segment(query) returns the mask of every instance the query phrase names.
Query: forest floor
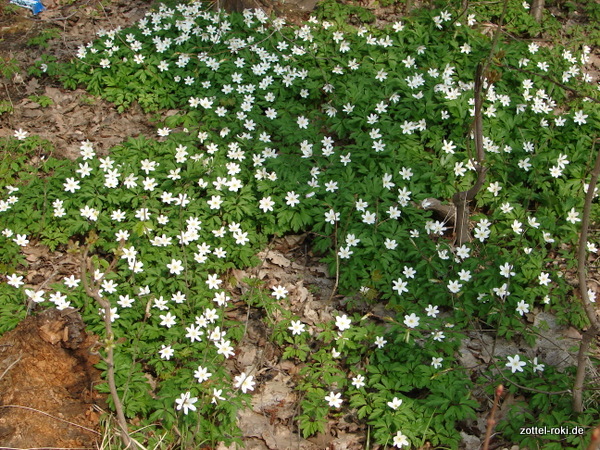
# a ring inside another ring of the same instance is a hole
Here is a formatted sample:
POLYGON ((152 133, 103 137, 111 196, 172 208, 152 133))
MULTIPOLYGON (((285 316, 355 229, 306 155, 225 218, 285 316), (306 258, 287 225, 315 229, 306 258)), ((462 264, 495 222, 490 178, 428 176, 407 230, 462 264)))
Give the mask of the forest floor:
MULTIPOLYGON (((41 151, 30 162, 33 166, 49 156, 74 159, 78 156, 81 141, 90 140, 101 155, 129 137, 155 135, 154 118, 134 106, 121 114, 109 103, 89 95, 83 89, 65 90, 56 80, 29 75, 26 70, 46 52, 63 61, 74 57, 78 47, 94 39, 98 30, 125 27, 143 17, 151 3, 139 0, 45 2, 47 10, 35 17, 25 8, 0 15, 0 65, 5 67, 0 74, 0 97, 11 110, 0 114, 0 137, 13 136, 14 130, 23 129, 50 141, 55 149, 51 156, 41 151), (41 95, 50 98, 50 104, 38 102, 41 95)), ((109 424, 106 400, 93 388, 100 380, 100 372, 93 367, 99 360, 92 350, 96 339, 87 334, 78 314, 50 310, 29 317, 14 330, 0 338, 0 448, 107 448, 109 424)), ((242 308, 230 313, 248 324, 246 334, 230 364, 242 368, 253 365, 264 381, 253 397, 252 409, 240 412, 239 421, 246 448, 258 450, 311 449, 365 449, 366 426, 350 416, 330 423, 326 432, 305 440, 299 435, 295 423, 299 400, 294 390, 300 367, 281 358, 282 350, 270 341, 259 315, 242 308)), ((300 235, 275 239, 260 255, 261 266, 234 273, 238 281, 251 274, 270 285, 284 285, 289 291, 289 308, 309 326, 332 319, 336 310, 344 310, 344 299, 331 293, 335 283, 326 269, 310 251, 310 236, 300 235)), ((29 270, 28 286, 41 286, 57 271, 66 277, 79 267, 73 256, 63 252, 52 252, 40 245, 25 247, 29 270)), ((486 366, 494 355, 514 354, 519 351, 518 343, 502 342, 484 333, 474 331, 462 346, 462 363, 475 373, 486 366)), ((570 350, 580 337, 575 329, 558 327, 550 314, 538 314, 533 321, 545 320, 550 326, 537 346, 539 350, 563 365, 573 360, 570 350)), ((491 400, 482 394, 478 420, 458 425, 463 432, 463 448, 479 449, 484 433, 491 400)), ((382 20, 401 13, 394 7, 375 11, 382 20)), ((511 448, 510 444, 499 441, 490 448, 511 448)), ((305 14, 300 8, 290 13, 297 19, 305 14)), ((517 399, 506 398, 500 416, 509 404, 517 399)), ((386 313, 382 310, 374 312, 382 317, 386 313)))

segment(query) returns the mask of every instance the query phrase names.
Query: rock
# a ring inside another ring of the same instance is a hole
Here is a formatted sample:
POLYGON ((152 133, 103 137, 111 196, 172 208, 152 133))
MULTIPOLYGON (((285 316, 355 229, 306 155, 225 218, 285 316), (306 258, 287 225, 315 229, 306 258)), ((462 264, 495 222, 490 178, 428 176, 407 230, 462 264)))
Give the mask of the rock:
POLYGON ((475 450, 480 448, 481 444, 481 439, 475 436, 467 434, 467 433, 461 431, 460 433, 461 437, 461 447, 465 449, 466 450, 475 450))

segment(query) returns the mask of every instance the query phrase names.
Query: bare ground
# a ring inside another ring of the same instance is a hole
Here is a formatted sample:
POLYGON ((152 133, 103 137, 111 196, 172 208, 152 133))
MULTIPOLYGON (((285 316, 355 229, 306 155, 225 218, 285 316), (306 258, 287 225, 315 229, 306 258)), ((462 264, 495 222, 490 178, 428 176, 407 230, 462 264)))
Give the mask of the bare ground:
MULTIPOLYGON (((90 0, 76 3, 45 3, 49 9, 35 18, 24 8, 15 14, 0 15, 0 62, 18 61, 20 69, 2 80, 0 99, 9 101, 14 111, 0 115, 0 136, 11 136, 15 130, 21 128, 49 140, 56 148, 54 156, 73 159, 77 156, 80 142, 89 138, 102 153, 131 136, 155 134, 150 118, 135 107, 120 115, 110 103, 89 96, 84 90, 68 91, 50 79, 28 76, 26 68, 39 59, 44 49, 26 44, 43 29, 51 26, 60 29, 59 38, 50 40, 48 52, 66 60, 75 53, 78 46, 94 39, 96 30, 127 26, 143 16, 150 4, 142 0, 105 2, 90 0), (44 107, 28 97, 33 95, 50 97, 52 105, 44 107)), ((86 334, 80 319, 74 311, 62 312, 51 310, 27 318, 17 328, 0 339, 0 448, 97 448, 101 440, 100 414, 106 410, 106 401, 93 389, 101 377, 93 366, 98 360, 93 354, 95 338, 86 334)), ((230 314, 248 322, 247 332, 231 365, 240 371, 253 367, 260 385, 253 398, 253 409, 241 412, 239 418, 246 448, 260 450, 311 449, 360 449, 365 447, 365 425, 356 422, 349 417, 330 423, 326 433, 304 440, 296 432, 295 419, 298 413, 298 395, 294 390, 300 368, 291 362, 281 360, 281 349, 271 342, 259 317, 255 317, 246 309, 240 308, 230 314)), ((342 300, 330 295, 334 282, 304 244, 304 236, 288 236, 277 241, 259 255, 263 263, 257 268, 233 272, 238 280, 237 291, 243 291, 243 277, 253 276, 273 285, 285 285, 289 292, 289 308, 310 326, 330 319, 342 300)), ((503 356, 520 351, 514 344, 494 342, 479 333, 474 333, 462 346, 462 363, 475 372, 486 366, 494 356, 503 356)), ((58 265, 66 274, 76 270, 76 263, 60 252, 52 253, 42 246, 28 248, 27 259, 35 269, 27 283, 36 286, 47 283, 58 265)), ((556 327, 550 329, 546 347, 541 343, 536 351, 565 359, 572 357, 567 349, 579 338, 575 330, 556 327)), ((490 402, 481 394, 482 407, 478 420, 465 426, 464 449, 478 448, 485 430, 485 421, 490 402)), ((302 4, 295 17, 300 17, 309 4, 302 4)))

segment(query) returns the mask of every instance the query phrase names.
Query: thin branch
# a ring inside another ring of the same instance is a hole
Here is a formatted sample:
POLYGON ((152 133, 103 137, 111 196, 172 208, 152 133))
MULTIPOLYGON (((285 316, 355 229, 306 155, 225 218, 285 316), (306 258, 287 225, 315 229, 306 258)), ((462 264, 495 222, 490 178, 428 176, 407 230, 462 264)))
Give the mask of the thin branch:
POLYGON ((485 156, 483 145, 482 114, 482 98, 483 72, 485 64, 480 63, 477 68, 475 78, 474 94, 475 100, 475 116, 473 124, 473 130, 475 137, 475 141, 477 160, 476 170, 478 175, 475 184, 468 190, 455 193, 453 197, 453 202, 456 208, 455 225, 457 240, 457 245, 461 245, 471 240, 469 228, 469 211, 468 202, 472 200, 483 186, 487 170, 483 165, 485 156))
POLYGON ((600 449, 600 425, 599 425, 592 431, 591 435, 590 442, 587 448, 587 450, 596 450, 600 449))
POLYGON ((494 394, 494 400, 492 408, 489 416, 487 420, 486 435, 483 444, 483 450, 488 450, 493 430, 497 422, 496 419, 496 413, 499 407, 500 399, 503 393, 504 388, 502 384, 501 384, 496 387, 494 394))
MULTIPOLYGON (((97 431, 89 428, 69 421, 34 408, 21 405, 0 405, 0 408, 10 408, 21 409, 38 413, 56 420, 82 429, 86 431, 98 435, 102 435, 97 431)), ((4 449, 4 447, 1 448, 4 449)))
POLYGON ((0 380, 9 372, 11 368, 19 362, 22 358, 22 353, 17 359, 8 366, 0 376, 0 380))
POLYGON ((473 200, 485 183, 487 169, 484 165, 485 155, 483 143, 483 125, 482 112, 483 96, 482 92, 485 75, 495 54, 499 41, 500 31, 503 26, 508 7, 508 0, 504 0, 503 10, 500 17, 499 22, 494 34, 489 54, 483 62, 478 64, 475 76, 474 85, 474 100, 475 104, 474 119, 471 129, 474 135, 475 142, 477 163, 476 167, 477 179, 474 185, 466 191, 458 192, 453 195, 453 202, 456 208, 456 218, 455 222, 456 238, 456 242, 459 246, 471 240, 469 228, 469 219, 470 213, 468 203, 473 200))
POLYGON ((335 282, 330 295, 327 301, 327 305, 331 303, 336 293, 339 284, 340 268, 338 238, 338 223, 339 222, 335 221, 335 227, 334 234, 335 246, 336 270, 335 282))
MULTIPOLYGON (((596 156, 595 164, 591 174, 590 182, 587 190, 584 204, 582 222, 577 252, 579 289, 580 289, 582 305, 590 323, 590 327, 583 335, 578 354, 577 361, 577 370, 574 383, 573 392, 573 410, 579 413, 583 412, 583 386, 585 379, 587 364, 587 355, 591 343, 600 331, 600 319, 588 296, 587 271, 587 244, 589 229, 591 208, 598 179, 600 175, 600 150, 596 156)), ((592 147, 592 154, 594 153, 597 140, 595 138, 592 147)))
POLYGON ((583 95, 575 89, 555 80, 548 76, 540 73, 510 65, 501 64, 497 64, 497 66, 502 68, 506 68, 530 75, 539 77, 565 90, 570 92, 578 98, 586 99, 595 103, 600 103, 600 100, 596 98, 583 95))
MULTIPOLYGON (((94 273, 91 261, 88 256, 91 245, 93 244, 94 238, 90 237, 83 253, 81 264, 81 277, 86 294, 95 300, 104 310, 104 322, 106 334, 106 356, 104 359, 107 365, 107 379, 110 391, 115 407, 117 418, 121 433, 121 438, 126 449, 132 448, 135 442, 129 435, 127 424, 123 409, 123 406, 118 394, 115 378, 114 353, 114 335, 112 330, 111 309, 110 302, 99 295, 98 281, 93 278, 94 273)), ((114 269, 118 260, 118 255, 115 256, 108 268, 107 273, 114 269)), ((123 247, 125 241, 120 241, 119 250, 123 247)))

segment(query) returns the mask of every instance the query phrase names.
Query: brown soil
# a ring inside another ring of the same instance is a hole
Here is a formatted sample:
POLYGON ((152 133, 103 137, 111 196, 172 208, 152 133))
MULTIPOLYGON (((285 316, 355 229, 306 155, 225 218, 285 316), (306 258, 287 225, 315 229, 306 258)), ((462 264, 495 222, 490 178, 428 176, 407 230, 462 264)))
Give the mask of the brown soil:
POLYGON ((95 384, 101 382, 99 371, 93 367, 98 361, 98 357, 91 354, 90 349, 96 341, 85 333, 83 321, 74 309, 59 311, 52 309, 35 316, 30 316, 0 339, 0 446, 16 448, 93 448, 99 437, 99 416, 97 402, 105 409, 105 403, 94 389, 95 384))
MULTIPOLYGON (((54 144, 57 157, 76 158, 81 140, 93 140, 96 149, 104 153, 123 140, 140 134, 155 135, 148 116, 135 107, 120 115, 110 103, 89 96, 82 90, 68 91, 47 78, 29 76, 26 69, 39 59, 44 50, 26 43, 44 28, 51 26, 60 28, 60 37, 49 41, 48 52, 63 60, 75 54, 78 46, 94 39, 97 30, 124 27, 142 17, 150 4, 142 0, 102 2, 95 0, 58 3, 43 1, 49 9, 35 18, 25 9, 5 15, 0 8, 0 65, 12 59, 19 62, 20 69, 8 78, 0 79, 0 99, 12 103, 13 113, 0 114, 0 137, 12 135, 19 128, 41 136, 54 144), (48 96, 54 104, 43 108, 28 96, 48 96)), ((101 440, 100 411, 106 410, 106 403, 93 388, 101 379, 93 365, 99 360, 90 353, 95 343, 94 338, 86 335, 80 318, 74 310, 63 311, 49 310, 30 317, 0 339, 0 448, 97 448, 101 440)), ((260 317, 254 317, 254 311, 238 308, 231 316, 248 322, 247 332, 239 346, 237 356, 227 363, 235 374, 252 368, 259 382, 253 400, 253 410, 241 411, 239 418, 246 448, 259 450, 311 449, 363 449, 365 444, 365 426, 349 419, 331 422, 326 433, 304 440, 296 432, 295 419, 298 413, 298 396, 294 391, 300 367, 281 359, 281 350, 271 343, 260 317)), ((235 290, 244 291, 243 277, 252 276, 273 285, 284 285, 289 291, 289 308, 310 327, 331 319, 336 308, 341 308, 338 298, 329 299, 333 283, 323 266, 310 259, 302 237, 289 236, 278 241, 260 255, 263 262, 259 267, 246 271, 232 271, 238 282, 235 290)), ((72 256, 59 253, 51 255, 39 246, 26 249, 32 277, 26 280, 29 285, 38 287, 48 283, 58 264, 62 276, 78 266, 76 261, 59 262, 72 256)), ((478 335, 466 341, 462 357, 465 367, 477 368, 499 354, 514 354, 515 350, 509 343, 486 342, 478 335)), ((486 410, 482 412, 478 420, 471 425, 470 440, 465 439, 466 448, 478 448, 485 429, 486 410)), ((309 0, 297 0, 296 18, 313 3, 309 0)), ((383 14, 388 20, 398 12, 391 10, 383 14)), ((294 2, 272 2, 276 11, 277 6, 294 2)), ((554 337, 565 330, 556 330, 554 337)), ((231 0, 236 4, 246 0, 231 0)))

